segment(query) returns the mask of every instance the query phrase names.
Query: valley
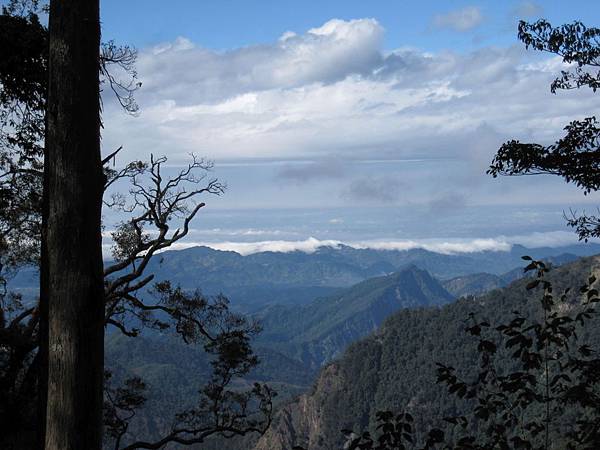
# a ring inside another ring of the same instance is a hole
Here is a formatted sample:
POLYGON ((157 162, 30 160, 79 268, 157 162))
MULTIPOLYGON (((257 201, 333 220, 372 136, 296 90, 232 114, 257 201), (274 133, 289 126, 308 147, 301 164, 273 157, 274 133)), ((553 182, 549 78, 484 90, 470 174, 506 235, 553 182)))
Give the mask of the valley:
MULTIPOLYGON (((319 395, 321 379, 335 380, 340 369, 356 351, 369 353, 368 358, 377 357, 377 364, 363 361, 357 364, 378 372, 377 377, 366 374, 359 376, 374 384, 380 376, 380 346, 373 343, 402 310, 414 311, 405 315, 419 331, 419 337, 405 336, 413 347, 401 351, 409 354, 425 341, 424 333, 431 327, 442 327, 442 331, 463 321, 459 312, 478 305, 471 297, 455 302, 461 296, 483 295, 490 290, 495 292, 523 276, 522 261, 515 252, 537 253, 537 249, 518 249, 506 255, 438 255, 419 252, 415 255, 398 252, 365 252, 367 263, 351 251, 343 249, 324 249, 316 254, 279 254, 257 255, 256 260, 269 263, 274 270, 288 275, 277 279, 279 288, 273 291, 297 293, 295 297, 279 300, 278 294, 262 298, 256 293, 270 290, 270 286, 260 287, 259 282, 264 279, 258 269, 252 282, 257 284, 246 293, 247 303, 236 304, 234 296, 231 306, 238 311, 253 311, 250 316, 260 322, 263 329, 252 345, 262 364, 243 380, 236 381, 240 388, 255 382, 266 382, 277 391, 276 405, 290 417, 294 417, 292 400, 298 396, 301 402, 313 402, 305 393, 311 391, 319 395), (480 268, 491 260, 496 260, 495 270, 499 272, 514 262, 513 269, 502 273, 466 273, 457 277, 438 280, 416 264, 437 268, 438 272, 454 275, 457 269, 449 270, 448 266, 454 259, 468 269, 480 268), (391 261, 401 263, 412 261, 389 274, 368 278, 349 287, 344 287, 342 282, 351 272, 358 278, 374 273, 373 266, 395 269, 391 261), (333 269, 321 273, 311 261, 334 260, 333 269), (441 313, 448 324, 426 322, 441 313), (292 273, 295 262, 300 266, 299 273, 292 273), (309 300, 309 293, 317 296, 309 300)), ((201 347, 186 345, 176 335, 148 330, 134 340, 116 333, 109 333, 106 342, 106 362, 119 380, 132 375, 142 376, 150 386, 151 400, 132 422, 131 433, 155 436, 169 427, 169 410, 194 403, 197 391, 209 375, 209 360, 201 347)), ((192 278, 177 270, 183 255, 178 252, 166 252, 157 271, 157 279, 170 276, 191 290, 206 279, 218 280, 217 274, 227 273, 227 263, 233 263, 232 271, 246 263, 243 256, 206 249, 197 249, 200 254, 209 253, 213 255, 212 263, 196 268, 197 278, 192 278)), ((596 248, 583 246, 569 249, 541 249, 556 266, 579 258, 573 253, 592 253, 596 248)), ((370 399, 368 405, 358 402, 364 410, 348 407, 348 414, 361 410, 359 416, 365 418, 383 404, 376 403, 375 387, 364 387, 370 399)), ((446 345, 466 345, 463 338, 454 333, 446 337, 446 345)), ((235 440, 226 444, 249 448, 256 442, 248 438, 243 442, 235 440)), ((415 361, 411 367, 420 374, 432 368, 415 361)), ((326 439, 338 438, 333 424, 326 439)), ((244 298, 243 286, 230 292, 238 292, 238 300, 244 298)), ((189 257, 185 274, 193 273, 189 257)), ((295 423, 301 430, 304 425, 295 423)), ((225 443, 216 443, 216 448, 225 443)))

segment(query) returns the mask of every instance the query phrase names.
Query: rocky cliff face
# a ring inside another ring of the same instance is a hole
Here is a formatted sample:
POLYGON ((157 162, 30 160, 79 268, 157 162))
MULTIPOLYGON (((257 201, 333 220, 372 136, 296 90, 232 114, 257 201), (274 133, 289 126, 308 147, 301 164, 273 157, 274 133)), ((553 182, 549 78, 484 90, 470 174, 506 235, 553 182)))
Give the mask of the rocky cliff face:
POLYGON ((326 419, 323 399, 343 387, 344 381, 338 367, 334 364, 329 364, 322 372, 315 384, 312 392, 303 395, 280 410, 271 427, 260 439, 256 445, 255 450, 289 450, 298 445, 308 449, 321 448, 324 423, 326 419))
POLYGON ((380 380, 382 342, 377 335, 353 344, 345 353, 343 359, 337 360, 323 368, 311 391, 301 396, 287 405, 277 414, 271 427, 256 445, 255 450, 290 450, 297 445, 309 450, 334 450, 343 449, 344 437, 340 431, 344 428, 361 428, 368 425, 373 402, 376 396, 376 390, 380 380))

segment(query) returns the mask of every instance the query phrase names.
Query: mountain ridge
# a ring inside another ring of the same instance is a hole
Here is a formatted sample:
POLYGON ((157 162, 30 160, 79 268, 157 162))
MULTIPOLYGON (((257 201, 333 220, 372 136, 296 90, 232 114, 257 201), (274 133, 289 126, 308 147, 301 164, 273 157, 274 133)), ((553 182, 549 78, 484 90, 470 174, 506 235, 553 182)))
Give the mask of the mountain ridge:
MULTIPOLYGON (((478 364, 475 339, 470 338, 463 330, 471 312, 493 324, 505 323, 515 317, 511 312, 516 309, 529 316, 541 314, 538 301, 539 294, 526 290, 527 280, 517 280, 506 288, 494 290, 484 296, 464 298, 439 308, 403 309, 390 316, 375 333, 350 345, 342 355, 323 368, 310 391, 288 404, 277 414, 270 429, 257 443, 253 450, 281 450, 300 445, 309 450, 326 450, 343 447, 342 429, 364 430, 375 423, 375 412, 379 410, 408 411, 415 417, 415 427, 424 430, 441 426, 442 417, 464 413, 468 405, 447 392, 446 388, 437 384, 435 377, 435 362, 439 361, 457 368, 457 373, 467 374, 478 364)), ((600 255, 581 259, 552 271, 548 279, 553 280, 555 292, 561 292, 568 286, 579 286, 592 274, 600 274, 600 255)), ((596 318, 579 337, 593 348, 600 348, 600 319, 596 318)), ((570 301, 579 302, 576 288, 571 293, 570 301)))
POLYGON ((287 355, 299 359, 312 367, 318 367, 324 362, 333 358, 351 342, 374 331, 391 313, 403 308, 415 308, 431 306, 439 306, 453 301, 454 297, 445 290, 428 272, 411 264, 403 269, 392 274, 368 279, 329 297, 317 299, 307 305, 289 308, 280 307, 259 317, 264 326, 264 332, 256 342, 267 343, 279 339, 279 343, 269 345, 274 349, 287 355))

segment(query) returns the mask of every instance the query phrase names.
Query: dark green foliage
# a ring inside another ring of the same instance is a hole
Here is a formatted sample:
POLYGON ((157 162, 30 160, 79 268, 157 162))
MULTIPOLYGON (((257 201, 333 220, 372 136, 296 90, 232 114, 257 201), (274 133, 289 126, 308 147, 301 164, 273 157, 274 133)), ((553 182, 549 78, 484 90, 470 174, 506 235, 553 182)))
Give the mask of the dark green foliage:
POLYGON ((3 8, 0 18, 0 264, 4 269, 38 261, 41 217, 41 178, 47 75, 47 29, 40 24, 37 14, 13 15, 10 9, 3 8))
POLYGON ((595 68, 600 67, 600 28, 587 28, 583 23, 578 21, 553 28, 548 21, 542 19, 534 23, 520 22, 518 30, 518 38, 524 43, 527 48, 531 47, 536 50, 547 52, 562 56, 564 63, 576 63, 575 71, 562 71, 561 76, 555 79, 551 86, 552 93, 559 89, 575 89, 586 85, 595 92, 600 85, 600 71, 594 74, 595 68))
MULTIPOLYGON (((410 266, 403 271, 384 277, 370 279, 330 297, 320 298, 307 307, 298 308, 282 307, 269 312, 263 319, 264 330, 257 341, 256 350, 261 364, 235 382, 241 388, 256 381, 267 382, 280 393, 279 398, 285 400, 308 389, 324 358, 340 353, 352 342, 370 333, 389 315, 401 308, 446 304, 454 299, 426 272, 410 266)), ((150 387, 147 405, 139 412, 130 429, 132 435, 157 436, 167 428, 169 418, 164 411, 188 406, 196 391, 198 384, 209 378, 207 355, 199 349, 176 342, 173 338, 165 334, 152 337, 139 337, 130 342, 118 335, 111 335, 106 344, 107 360, 111 367, 118 367, 119 381, 131 376, 142 375, 150 387)), ((369 395, 365 389, 355 401, 366 402, 369 395)), ((185 294, 180 289, 177 296, 185 294)), ((369 377, 377 375, 373 371, 369 377)))
MULTIPOLYGON (((478 298, 465 298, 439 309, 403 310, 390 317, 375 335, 350 346, 341 358, 332 364, 341 382, 340 386, 326 387, 326 379, 319 380, 311 397, 319 404, 321 443, 312 445, 310 450, 341 447, 346 440, 339 430, 346 428, 356 431, 370 429, 372 436, 378 436, 376 411, 403 411, 414 416, 413 437, 416 448, 422 448, 431 429, 438 429, 444 431, 444 442, 458 444, 459 440, 474 435, 480 441, 488 436, 484 423, 471 417, 478 404, 477 396, 471 393, 482 371, 480 355, 483 351, 492 354, 496 373, 503 376, 525 371, 520 367, 522 359, 512 357, 518 347, 507 348, 506 343, 513 338, 494 328, 503 324, 511 325, 516 316, 512 311, 521 311, 519 317, 529 318, 513 324, 512 329, 519 325, 521 331, 535 323, 545 323, 544 312, 539 301, 540 296, 525 288, 531 280, 523 279, 504 289, 495 290, 478 298), (447 364, 446 376, 455 376, 452 393, 438 382, 436 360, 447 364), (473 333, 480 333, 482 341, 464 332, 468 328, 473 333), (444 417, 453 419, 457 425, 442 421, 444 417), (464 431, 461 426, 465 421, 462 416, 466 418, 468 426, 464 431)), ((569 286, 578 286, 599 268, 598 258, 586 258, 554 270, 543 279, 551 283, 555 292, 562 292, 569 286)), ((570 346, 569 356, 577 355, 578 348, 600 349, 600 319, 592 316, 583 328, 576 323, 578 343, 577 347, 570 346)), ((578 318, 580 293, 574 288, 564 301, 558 296, 555 305, 558 314, 578 318)), ((575 425, 579 405, 566 403, 556 419, 567 425, 575 425)), ((582 357, 588 361, 584 366, 572 366, 572 370, 580 371, 580 367, 589 367, 586 377, 598 387, 597 372, 592 371, 594 354, 582 357)), ((533 415, 543 417, 544 409, 531 404, 533 415)), ((547 343, 547 337, 540 329, 540 337, 547 343)), ((583 380, 582 376, 573 376, 571 380, 583 380)), ((514 341, 518 345, 525 341, 518 338, 514 341)), ((559 318, 556 326, 564 327, 559 318)), ((556 320, 548 314, 549 322, 556 320)), ((535 328, 526 332, 535 334, 535 328)))
MULTIPOLYGON (((509 321, 492 328, 491 321, 470 312, 472 323, 465 330, 476 338, 479 361, 477 374, 461 374, 454 367, 438 364, 438 381, 447 385, 449 393, 465 400, 470 407, 462 414, 447 417, 447 422, 462 430, 453 434, 435 431, 441 448, 471 450, 520 448, 525 449, 576 448, 594 449, 600 446, 599 360, 596 355, 597 346, 592 346, 582 338, 588 329, 597 330, 589 322, 597 319, 594 304, 600 301, 597 290, 592 286, 597 279, 592 274, 579 291, 584 300, 568 295, 570 287, 556 298, 553 283, 544 276, 549 271, 544 263, 523 257, 531 262, 526 269, 536 271, 538 276, 526 285, 527 290, 541 289, 540 312, 515 308, 509 321)), ((569 183, 573 183, 587 194, 600 189, 600 127, 595 117, 570 122, 565 128, 566 136, 549 146, 512 140, 500 147, 488 171, 492 176, 507 175, 552 174, 561 176, 569 183)), ((594 93, 600 84, 600 28, 586 28, 580 21, 554 28, 544 19, 531 24, 521 21, 519 25, 519 39, 528 47, 560 55, 565 63, 576 63, 574 70, 561 72, 551 85, 552 94, 561 89, 575 89, 587 85, 594 93)), ((406 448, 396 437, 397 430, 387 413, 379 416, 381 434, 378 447, 368 435, 355 440, 350 447, 368 449, 406 448)), ((577 216, 573 212, 568 224, 576 229, 581 240, 600 236, 600 219, 594 216, 577 216)), ((423 436, 415 448, 428 448, 429 440, 423 436)), ((404 426, 400 415, 396 425, 404 426)))
MULTIPOLYGON (((146 401, 136 412, 135 416, 128 423, 128 439, 139 438, 156 441, 168 434, 175 418, 174 413, 178 411, 187 410, 196 406, 198 399, 198 390, 210 380, 211 374, 210 358, 200 346, 187 345, 171 334, 164 334, 160 336, 139 336, 134 339, 128 338, 119 333, 111 333, 106 340, 106 364, 113 372, 112 380, 115 386, 123 385, 128 378, 141 377, 147 388, 145 393, 146 401)), ((266 383, 277 391, 278 395, 273 399, 275 404, 307 390, 314 374, 306 369, 298 362, 270 350, 258 347, 255 351, 260 363, 242 377, 236 377, 231 384, 234 390, 247 390, 257 383, 266 383)), ((241 448, 236 444, 229 444, 224 440, 218 440, 215 449, 230 448, 235 450, 241 448)), ((213 448, 208 440, 201 448, 213 448)))
MULTIPOLYGON (((154 278, 143 271, 154 254, 186 236, 190 222, 204 203, 197 201, 198 194, 221 194, 225 187, 216 180, 209 180, 204 188, 200 186, 212 164, 196 158, 176 176, 168 179, 160 175, 160 168, 167 158, 151 158, 149 163, 132 162, 119 171, 105 167, 97 187, 107 188, 123 177, 130 181, 131 205, 125 206, 123 196, 104 201, 106 206, 120 208, 131 215, 129 222, 117 232, 115 262, 104 269, 105 324, 114 326, 125 335, 136 336, 138 332, 130 323, 161 330, 173 327, 183 340, 200 346, 206 354, 207 375, 198 381, 204 382, 196 402, 175 416, 172 428, 153 442, 133 441, 128 435, 129 421, 145 403, 146 382, 137 377, 125 379, 121 387, 112 387, 106 377, 106 435, 114 448, 160 448, 173 442, 190 446, 218 433, 230 435, 261 431, 270 421, 272 390, 258 382, 244 390, 231 386, 233 380, 248 373, 258 362, 249 341, 259 331, 256 325, 229 311, 225 297, 209 299, 197 293, 188 293, 165 282, 156 284, 156 302, 148 304, 136 294, 154 278), (174 219, 180 222, 179 228, 171 229, 174 219), (146 234, 145 227, 154 229, 155 235, 146 234)), ((40 427, 36 420, 36 407, 43 423, 46 406, 36 403, 44 394, 37 386, 45 387, 47 373, 42 367, 45 321, 36 302, 21 303, 19 297, 6 290, 5 275, 7 270, 40 264, 42 208, 43 140, 45 134, 48 67, 48 31, 38 18, 39 9, 37 0, 12 0, 0 16, 0 421, 3 425, 0 441, 1 448, 28 448, 40 427)), ((110 87, 125 110, 130 113, 138 111, 132 94, 139 86, 134 67, 136 55, 134 49, 109 42, 101 45, 101 55, 97 63, 102 85, 110 87), (114 68, 125 77, 125 83, 112 72, 114 68)), ((76 321, 62 322, 56 329, 77 327, 76 321)), ((93 412, 97 408, 77 402, 77 406, 88 407, 93 412)), ((51 268, 60 274, 60 261, 51 268)), ((101 162, 104 166, 120 149, 101 162)), ((49 256, 56 257, 49 246, 49 256)), ((53 404, 61 409, 60 400, 53 404)), ((101 329, 103 323, 93 320, 101 329)), ((62 249, 60 242, 54 249, 62 249)))
MULTIPOLYGON (((171 405, 170 414, 161 413, 161 420, 170 420, 171 427, 163 426, 150 435, 146 435, 147 441, 140 439, 139 428, 129 429, 129 422, 145 403, 146 377, 153 378, 152 368, 141 370, 144 379, 137 377, 124 377, 124 387, 115 389, 106 386, 106 412, 108 444, 116 449, 159 448, 171 442, 189 445, 203 442, 212 435, 242 435, 263 430, 270 422, 273 392, 267 385, 255 383, 245 390, 235 385, 235 381, 246 376, 259 362, 250 344, 250 339, 260 331, 257 324, 229 311, 227 301, 224 297, 206 298, 198 292, 187 293, 164 282, 154 286, 159 297, 156 307, 142 310, 139 318, 143 325, 166 330, 170 328, 188 344, 198 344, 203 349, 202 356, 194 365, 199 368, 191 377, 187 377, 187 383, 194 382, 195 388, 200 395, 194 395, 182 405, 171 405), (161 313, 165 318, 157 317, 154 313, 161 313)), ((136 355, 128 345, 128 353, 122 362, 131 364, 136 355)), ((175 380, 162 380, 161 385, 168 389, 175 380)), ((168 348, 163 358, 171 354, 175 348, 168 348)), ((132 333, 123 328, 124 335, 132 333)), ((158 365, 160 361, 154 360, 151 364, 158 365)), ((161 404, 159 408, 165 408, 167 404, 161 404)))
POLYGON ((301 361, 309 367, 317 369, 325 362, 340 354, 348 345, 373 331, 389 316, 400 309, 443 305, 455 299, 432 277, 425 271, 412 265, 400 271, 383 277, 375 277, 357 284, 334 295, 318 299, 305 306, 296 307, 276 306, 265 310, 259 317, 264 328, 258 342, 301 361))
POLYGON ((138 377, 129 378, 124 382, 124 386, 119 388, 114 388, 111 383, 112 373, 105 369, 104 388, 103 422, 105 428, 104 432, 107 437, 115 440, 115 448, 119 448, 121 439, 127 432, 131 421, 136 414, 137 410, 143 406, 146 401, 145 392, 147 388, 143 380, 138 377))
POLYGON ((37 16, 26 7, 16 14, 20 2, 12 1, 0 13, 0 421, 8 432, 0 433, 0 448, 29 448, 36 433, 35 408, 37 385, 34 354, 37 347, 38 316, 34 309, 23 305, 20 296, 6 289, 6 277, 23 264, 37 263, 39 259, 39 241, 41 233, 41 163, 44 126, 47 73, 47 31, 40 23, 37 16))
POLYGON ((464 330, 476 340, 479 363, 477 373, 460 376, 455 368, 438 363, 437 381, 447 386, 450 394, 467 401, 472 405, 466 413, 444 418, 446 422, 460 429, 452 435, 438 428, 431 429, 418 446, 411 426, 403 413, 394 420, 391 412, 377 413, 379 436, 375 442, 368 435, 353 439, 349 448, 386 450, 412 448, 436 448, 470 450, 499 449, 592 449, 600 447, 600 375, 600 359, 590 345, 578 339, 590 319, 597 319, 595 304, 599 302, 598 291, 592 286, 596 280, 592 274, 575 297, 569 295, 569 287, 557 298, 553 293, 553 283, 546 278, 548 269, 544 263, 523 257, 531 261, 526 270, 536 271, 538 276, 526 285, 525 289, 539 291, 539 313, 530 317, 513 310, 511 321, 495 326, 470 314, 470 323, 464 330), (510 354, 507 358, 498 356, 501 348, 510 354))
MULTIPOLYGON (((508 141, 499 149, 488 171, 492 176, 507 175, 549 174, 561 176, 567 183, 573 183, 587 194, 600 189, 600 125, 594 115, 580 120, 571 121, 565 128, 565 136, 553 144, 547 146, 535 143, 522 143, 517 140, 508 141)), ((536 50, 549 52, 560 56, 565 63, 575 63, 574 70, 563 70, 551 85, 551 92, 563 89, 575 89, 586 85, 595 93, 600 85, 600 28, 588 28, 579 21, 553 28, 546 20, 540 20, 534 23, 519 22, 519 38, 526 46, 536 50)), ((580 238, 585 240, 600 236, 600 221, 599 217, 572 213, 567 223, 576 230, 580 238)))

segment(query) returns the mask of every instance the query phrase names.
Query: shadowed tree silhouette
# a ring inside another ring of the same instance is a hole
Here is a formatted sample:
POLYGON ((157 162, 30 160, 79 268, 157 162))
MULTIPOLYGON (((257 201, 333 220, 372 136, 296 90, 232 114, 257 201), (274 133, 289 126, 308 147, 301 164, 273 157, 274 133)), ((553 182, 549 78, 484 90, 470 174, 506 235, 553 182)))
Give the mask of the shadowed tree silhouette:
MULTIPOLYGON (((494 178, 500 175, 516 176, 546 174, 558 175, 568 183, 573 183, 586 194, 597 191, 600 187, 600 125, 594 115, 580 120, 574 120, 565 127, 565 135, 553 144, 523 143, 517 140, 512 140, 503 144, 494 158, 488 171, 494 178)), ((600 28, 588 28, 579 21, 557 27, 544 20, 540 20, 534 23, 519 22, 518 38, 529 48, 558 55, 570 66, 568 70, 562 70, 560 75, 551 84, 551 92, 589 87, 594 93, 600 86, 600 28)), ((600 217, 593 215, 577 215, 577 211, 571 211, 567 218, 568 224, 575 229, 581 240, 586 240, 593 237, 600 237, 600 217)))
MULTIPOLYGON (((135 441, 128 434, 128 423, 145 401, 145 382, 137 377, 126 379, 122 386, 115 387, 110 372, 103 374, 101 363, 97 368, 104 383, 104 402, 105 442, 116 448, 161 448, 170 443, 189 444, 198 443, 215 434, 229 436, 262 431, 270 423, 272 391, 266 386, 256 384, 250 391, 232 390, 229 385, 259 363, 250 346, 250 339, 260 330, 257 325, 229 311, 227 298, 206 298, 200 293, 185 292, 165 282, 153 285, 154 295, 147 295, 146 289, 154 279, 146 271, 149 262, 159 252, 186 237, 190 223, 205 204, 199 198, 205 195, 220 195, 226 187, 217 180, 208 178, 213 163, 192 156, 191 164, 173 176, 165 176, 162 169, 167 159, 151 157, 149 162, 135 161, 118 170, 107 166, 120 149, 99 161, 98 181, 99 202, 104 194, 104 205, 129 216, 114 232, 113 262, 104 267, 100 306, 100 327, 113 326, 125 335, 134 337, 144 328, 164 330, 172 327, 185 342, 202 346, 211 357, 212 375, 202 390, 196 407, 174 415, 172 428, 155 442, 135 441), (116 192, 125 184, 130 191, 122 195, 116 192)), ((0 18, 0 48, 0 226, 0 419, 4 426, 0 438, 2 448, 26 448, 43 446, 46 403, 45 351, 47 344, 45 302, 26 302, 17 294, 7 291, 6 276, 26 265, 41 265, 44 280, 44 258, 40 257, 43 203, 41 192, 46 149, 42 143, 46 130, 48 59, 48 31, 37 18, 41 10, 37 1, 15 0, 2 10, 0 18)), ((127 112, 135 114, 138 109, 133 94, 140 85, 135 72, 135 49, 109 43, 95 46, 100 52, 94 63, 95 91, 107 84, 127 112), (111 72, 115 68, 126 77, 122 79, 111 72)), ((47 286, 42 282, 39 298, 45 299, 47 286)), ((63 245, 73 245, 65 237, 63 245)))
POLYGON ((528 317, 519 311, 513 311, 513 319, 506 323, 494 325, 471 314, 465 332, 477 340, 479 363, 466 377, 458 374, 456 369, 446 364, 437 363, 437 381, 448 387, 448 392, 467 402, 469 414, 445 417, 438 427, 424 432, 415 428, 413 416, 409 413, 377 412, 376 437, 367 432, 358 435, 349 430, 341 430, 346 437, 345 449, 376 450, 434 449, 455 450, 525 449, 548 450, 552 449, 589 450, 600 448, 600 359, 597 351, 580 339, 589 320, 598 316, 597 305, 600 301, 598 290, 594 286, 597 280, 592 276, 578 289, 568 288, 557 296, 553 293, 553 285, 547 278, 548 268, 545 263, 525 257, 530 262, 525 271, 534 271, 536 276, 525 288, 539 295, 540 319, 528 317))

